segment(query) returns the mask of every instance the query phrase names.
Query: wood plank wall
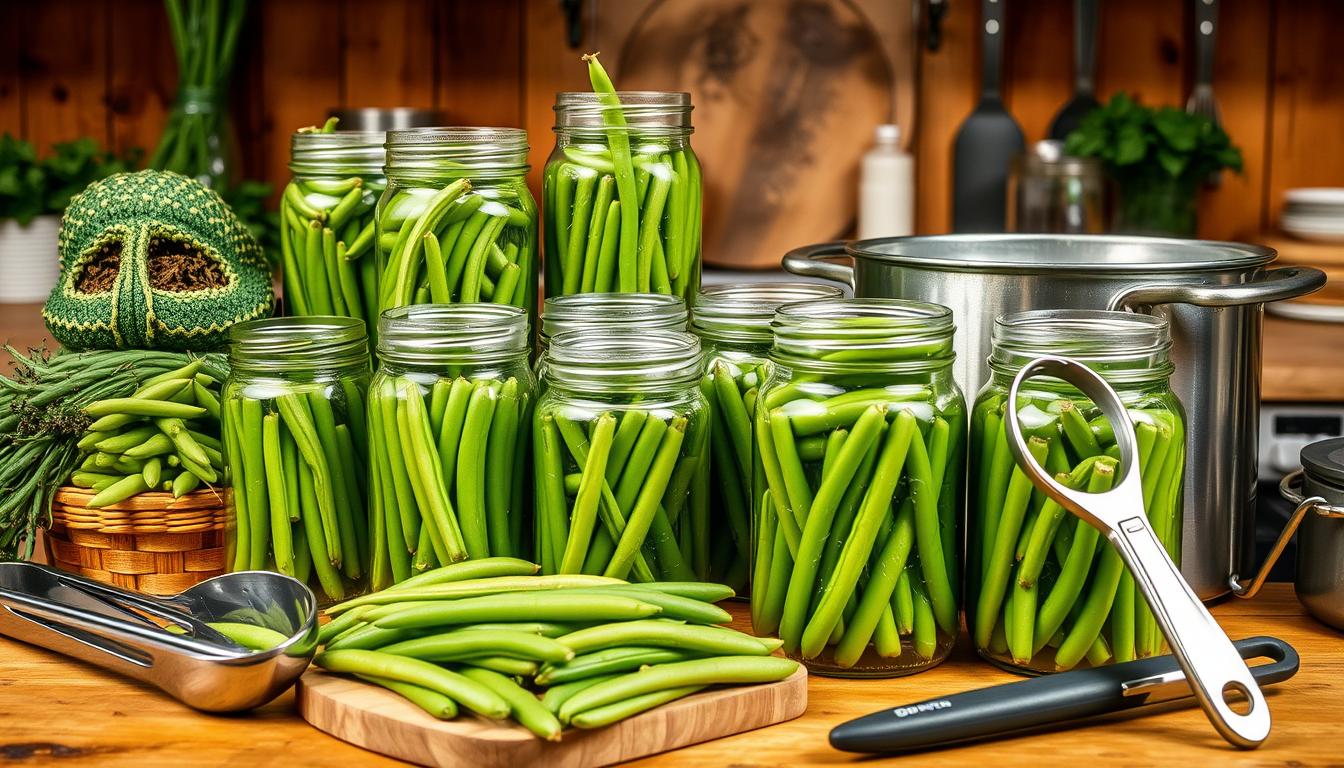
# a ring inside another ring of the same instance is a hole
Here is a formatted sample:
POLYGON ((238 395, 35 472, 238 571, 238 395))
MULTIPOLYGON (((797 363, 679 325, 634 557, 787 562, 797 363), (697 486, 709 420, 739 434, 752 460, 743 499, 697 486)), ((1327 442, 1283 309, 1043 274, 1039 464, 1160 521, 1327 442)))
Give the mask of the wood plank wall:
MULTIPOLYGON (((430 106, 446 110, 453 122, 522 126, 532 135, 533 183, 551 144, 551 106, 556 90, 585 88, 584 71, 567 45, 557 0, 260 0, 248 20, 233 96, 239 156, 247 176, 284 181, 290 130, 319 120, 330 106, 430 106)), ((1202 236, 1246 240, 1273 224, 1285 189, 1309 185, 1344 185, 1344 65, 1339 64, 1336 32, 1344 26, 1344 3, 1333 0, 1222 0, 1215 87, 1225 124, 1244 152, 1247 170, 1206 195, 1201 211, 1202 236)), ((175 71, 160 0, 0 0, 0 132, 11 131, 45 146, 87 134, 119 148, 153 147, 173 98, 175 71)), ((940 51, 922 53, 916 138, 920 232, 942 232, 948 228, 950 147, 955 131, 978 98, 978 2, 952 0, 940 51)), ((1103 0, 1097 83, 1103 96, 1124 88, 1150 103, 1183 103, 1191 84, 1190 3, 1179 0, 1103 0)), ((1014 0, 1008 7, 1005 82, 1006 101, 1030 140, 1038 139, 1070 91, 1071 0, 1014 0)))

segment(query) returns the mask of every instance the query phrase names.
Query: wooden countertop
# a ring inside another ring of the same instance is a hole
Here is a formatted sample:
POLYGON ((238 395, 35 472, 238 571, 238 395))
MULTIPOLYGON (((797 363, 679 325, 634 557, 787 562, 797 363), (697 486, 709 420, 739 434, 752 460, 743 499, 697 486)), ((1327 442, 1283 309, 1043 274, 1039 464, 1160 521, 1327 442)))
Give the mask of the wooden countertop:
POLYGON ((1314 402, 1337 403, 1344 402, 1344 324, 1311 322, 1266 315, 1262 345, 1262 402, 1314 402))
MULTIPOLYGON (((292 693, 248 716, 226 717, 199 714, 148 687, 31 646, 0 639, 0 757, 11 764, 42 763, 59 756, 61 766, 151 767, 189 765, 291 765, 324 766, 381 765, 393 763, 312 729, 293 712, 292 693)), ((1275 725, 1270 739, 1257 751, 1239 752, 1223 743, 1197 707, 941 751, 913 759, 947 765, 1043 766, 1084 760, 1088 766, 1152 764, 1179 765, 1320 765, 1338 762, 1344 726, 1337 709, 1344 693, 1344 636, 1305 616, 1288 585, 1269 585, 1256 600, 1222 603, 1213 612, 1232 637, 1272 634, 1297 647, 1303 662, 1296 678, 1266 690, 1275 725)), ((829 749, 826 736, 833 725, 885 706, 906 703, 1016 679, 976 659, 963 645, 945 665, 907 678, 860 681, 812 677, 807 714, 797 720, 660 755, 637 763, 646 766, 715 765, 760 766, 853 763, 855 757, 829 749)), ((731 606, 741 626, 745 605, 731 606)))

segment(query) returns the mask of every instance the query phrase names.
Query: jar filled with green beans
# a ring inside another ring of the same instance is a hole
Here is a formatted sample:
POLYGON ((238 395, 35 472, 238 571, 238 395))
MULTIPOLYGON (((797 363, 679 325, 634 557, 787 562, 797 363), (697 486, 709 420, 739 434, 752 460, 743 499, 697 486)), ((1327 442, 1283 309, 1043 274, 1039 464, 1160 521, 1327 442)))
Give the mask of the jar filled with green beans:
POLYGON ((946 658, 958 634, 959 522, 964 481, 965 400, 952 378, 954 326, 950 309, 934 304, 882 299, 832 299, 784 305, 775 314, 771 371, 758 396, 755 411, 757 466, 768 490, 753 500, 752 620, 757 634, 778 634, 787 653, 821 674, 858 677, 894 676, 926 670, 946 658))
POLYGON ((843 292, 837 287, 816 283, 764 283, 716 286, 699 291, 691 324, 705 349, 705 371, 700 383, 712 414, 709 474, 709 504, 712 539, 710 546, 710 577, 744 594, 749 577, 752 499, 764 491, 764 478, 753 473, 754 437, 754 415, 760 386, 765 380, 773 336, 771 325, 776 309, 787 303, 841 297, 843 292))
POLYGON ((683 92, 631 92, 609 93, 570 92, 557 94, 555 132, 558 139, 543 174, 546 245, 546 291, 548 296, 595 292, 648 292, 681 296, 689 305, 700 285, 702 195, 701 167, 690 145, 690 95, 683 92))
POLYGON ((387 187, 377 204, 377 245, 380 268, 380 311, 413 304, 491 303, 521 307, 532 317, 537 306, 537 208, 526 184, 528 144, 525 130, 510 128, 451 127, 398 130, 387 133, 387 187))
POLYGON ((589 573, 640 581, 692 581, 708 575, 709 509, 692 503, 692 485, 698 480, 708 446, 710 417, 698 383, 702 369, 700 343, 686 332, 643 330, 606 330, 596 333, 579 331, 553 336, 547 357, 546 382, 536 408, 533 427, 536 508, 536 557, 544 573, 589 573))
POLYGON ((1132 660, 1165 653, 1162 632, 1115 549, 1091 527, 1042 495, 1012 459, 1005 431, 1005 418, 1018 418, 1034 459, 1062 483, 1079 490, 1102 493, 1121 476, 1114 431, 1097 407, 1073 386, 1052 378, 1030 378, 1010 414, 1006 400, 1013 377, 1030 359, 1047 354, 1074 358, 1093 368, 1118 392, 1135 428, 1145 511, 1155 532, 1173 559, 1179 563, 1185 432, 1183 411, 1169 385, 1171 337, 1167 321, 1147 315, 1104 311, 1049 310, 1017 313, 997 319, 992 333, 991 378, 977 398, 971 418, 971 511, 968 524, 967 619, 977 650, 992 662, 1021 671, 1046 672, 1132 660))
POLYGON ((364 321, 355 318, 316 316, 249 321, 230 328, 230 373, 222 395, 224 445, 229 467, 229 524, 227 528, 228 563, 231 570, 274 570, 311 584, 320 601, 331 602, 364 592, 368 585, 369 542, 366 502, 369 447, 365 416, 365 396, 371 375, 364 321))
POLYGON ((285 311, 290 316, 339 315, 363 319, 371 330, 376 324, 378 308, 378 274, 375 254, 375 206, 384 188, 384 133, 380 131, 314 131, 310 129, 292 134, 290 167, 292 178, 281 199, 280 212, 285 311))
POLYGON ((527 357, 530 349, 528 317, 522 308, 489 304, 416 305, 388 310, 382 315, 378 351, 380 365, 369 391, 367 420, 370 433, 372 587, 380 589, 440 565, 492 556, 523 556, 528 511, 525 501, 534 382, 527 357))

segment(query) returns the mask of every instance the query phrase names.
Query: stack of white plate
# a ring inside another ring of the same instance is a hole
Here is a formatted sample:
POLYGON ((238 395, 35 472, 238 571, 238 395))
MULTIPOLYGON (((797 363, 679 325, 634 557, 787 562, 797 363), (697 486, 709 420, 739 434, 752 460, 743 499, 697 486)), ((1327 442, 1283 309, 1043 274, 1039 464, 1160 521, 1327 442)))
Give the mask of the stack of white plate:
POLYGON ((1280 216, 1280 226, 1285 233, 1301 239, 1325 242, 1344 242, 1344 188, 1300 188, 1287 191, 1285 198, 1286 204, 1280 216))

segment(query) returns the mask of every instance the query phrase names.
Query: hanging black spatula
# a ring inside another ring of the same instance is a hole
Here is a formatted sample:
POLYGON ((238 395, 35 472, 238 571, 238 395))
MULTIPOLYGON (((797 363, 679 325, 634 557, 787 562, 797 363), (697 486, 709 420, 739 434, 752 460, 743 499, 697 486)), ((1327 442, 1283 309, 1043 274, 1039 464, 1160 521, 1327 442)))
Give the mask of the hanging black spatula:
POLYGON ((1063 140, 1078 126, 1085 115, 1099 105, 1095 96, 1094 83, 1098 9, 1096 0, 1075 0, 1074 17, 1075 41, 1074 92, 1071 98, 1056 115, 1049 128, 1049 136, 1053 139, 1063 140))
POLYGON ((982 0, 982 83, 981 98, 976 108, 961 126, 955 139, 953 165, 953 229, 957 232, 1003 232, 1006 220, 1006 186, 1011 160, 1024 149, 1024 136, 1019 126, 1003 105, 1000 95, 1004 7, 1006 0, 982 0))

